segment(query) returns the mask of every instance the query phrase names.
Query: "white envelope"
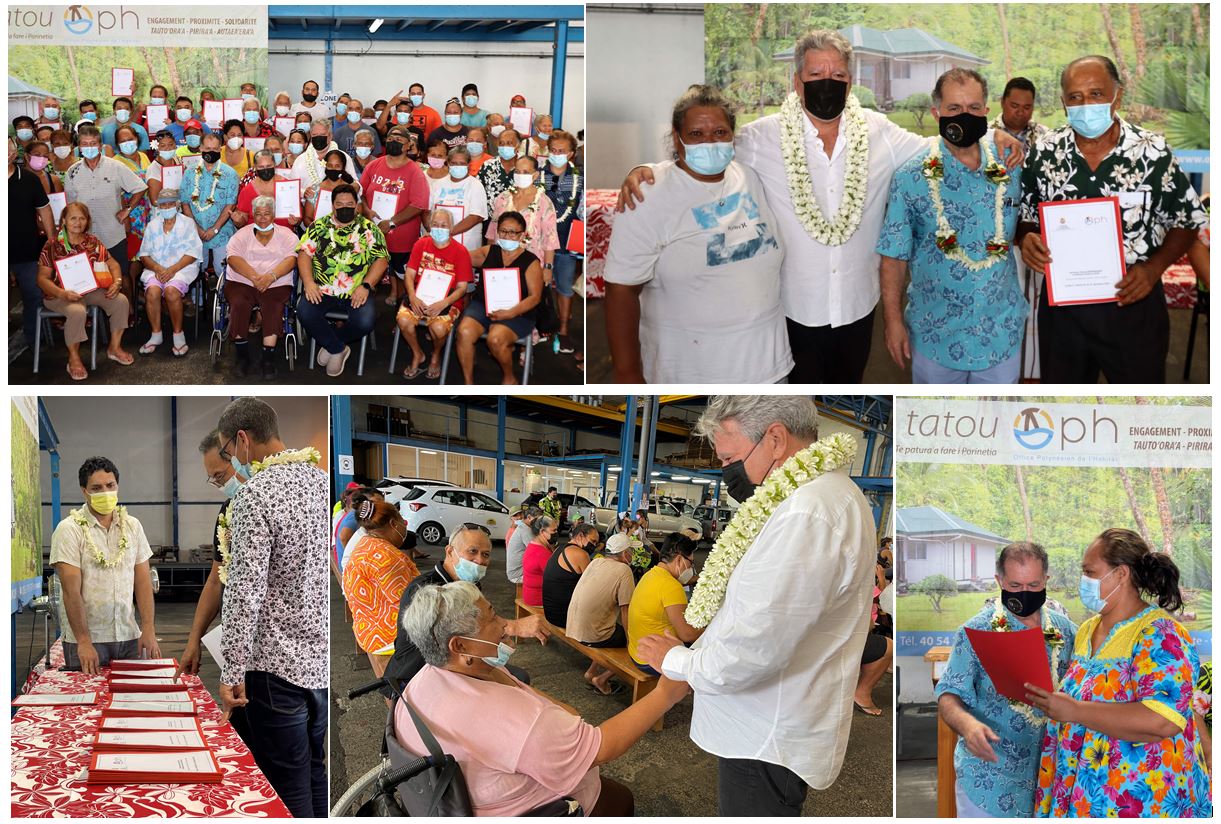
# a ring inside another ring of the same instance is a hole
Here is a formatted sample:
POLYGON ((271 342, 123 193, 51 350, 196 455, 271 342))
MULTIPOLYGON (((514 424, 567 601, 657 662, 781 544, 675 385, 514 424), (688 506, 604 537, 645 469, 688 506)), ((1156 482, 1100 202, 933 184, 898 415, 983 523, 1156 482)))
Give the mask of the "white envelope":
POLYGON ((379 221, 390 220, 397 212, 398 194, 378 191, 374 192, 371 206, 379 221))
POLYGON ((418 281, 415 285, 415 294, 424 305, 430 305, 444 299, 448 295, 454 276, 428 268, 423 268, 419 274, 418 281))

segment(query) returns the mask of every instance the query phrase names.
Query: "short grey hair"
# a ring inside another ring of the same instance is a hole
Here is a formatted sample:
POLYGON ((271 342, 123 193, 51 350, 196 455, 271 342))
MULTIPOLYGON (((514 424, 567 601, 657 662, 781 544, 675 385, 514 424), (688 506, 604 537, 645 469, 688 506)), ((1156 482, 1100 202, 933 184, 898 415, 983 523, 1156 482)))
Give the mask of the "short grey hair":
POLYGON ((274 153, 265 148, 259 150, 254 153, 254 160, 257 161, 260 157, 265 157, 273 162, 274 166, 274 153))
POLYGON ((440 668, 446 667, 450 659, 449 641, 456 636, 472 636, 478 634, 480 609, 478 603, 483 596, 474 584, 464 581, 457 581, 442 585, 422 586, 415 594, 402 616, 402 627, 427 664, 440 668))
POLYGON ((229 403, 223 411, 217 426, 221 438, 227 441, 235 437, 239 430, 246 431, 251 440, 256 443, 265 443, 279 436, 277 415, 274 409, 264 401, 254 397, 240 397, 229 403))
POLYGON ((473 525, 461 524, 449 537, 448 544, 452 546, 456 545, 460 537, 467 535, 469 533, 475 533, 490 542, 490 535, 477 525, 473 525))
POLYGON ((329 118, 323 118, 311 121, 311 128, 316 125, 324 127, 329 133, 332 129, 332 120, 329 118))
POLYGON ((251 207, 251 214, 253 215, 254 211, 264 208, 275 210, 275 199, 270 196, 260 195, 253 199, 251 207))
POLYGON ((841 55, 851 72, 853 49, 849 41, 837 31, 825 29, 815 29, 804 35, 797 41, 794 51, 794 61, 795 71, 800 72, 807 52, 833 49, 841 55))
POLYGON ((201 454, 205 454, 213 449, 218 450, 222 447, 219 430, 214 429, 205 436, 199 444, 198 449, 201 454))
POLYGON ((1006 563, 1011 560, 1020 563, 1027 560, 1034 559, 1040 562, 1044 573, 1047 574, 1049 570, 1049 557, 1044 547, 1039 544, 1031 542, 1015 542, 1004 547, 996 556, 996 572, 998 576, 1004 576, 1006 563))
POLYGON ((459 145, 450 149, 448 153, 448 158, 451 162, 457 155, 465 156, 469 163, 470 157, 470 151, 463 145, 459 145))
POLYGON ((430 214, 430 220, 434 225, 437 219, 437 218, 443 215, 449 218, 449 224, 452 229, 454 222, 452 213, 446 209, 438 206, 439 207, 434 208, 430 214))
POLYGON ((726 420, 734 419, 741 428, 743 434, 753 442, 759 441, 769 426, 779 421, 792 435, 801 438, 817 438, 818 426, 817 406, 810 396, 763 395, 748 395, 744 396, 713 396, 695 426, 694 433, 710 440, 726 420))
POLYGON ((984 101, 988 99, 988 87, 987 80, 978 72, 968 68, 956 67, 943 73, 937 80, 931 95, 932 104, 939 107, 943 99, 944 88, 947 83, 952 83, 964 85, 974 81, 982 87, 984 101))

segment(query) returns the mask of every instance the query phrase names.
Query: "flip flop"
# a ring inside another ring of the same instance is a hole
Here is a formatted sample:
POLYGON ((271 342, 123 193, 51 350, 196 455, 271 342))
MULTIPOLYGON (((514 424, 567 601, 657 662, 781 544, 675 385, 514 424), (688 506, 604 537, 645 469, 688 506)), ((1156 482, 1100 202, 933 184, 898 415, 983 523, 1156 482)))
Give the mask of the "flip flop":
POLYGON ((426 378, 430 380, 435 380, 439 379, 441 372, 440 367, 432 367, 430 366, 426 374, 426 378))
POLYGON ((402 377, 407 380, 413 380, 419 376, 423 370, 421 366, 414 367, 405 368, 402 374, 402 377))
POLYGON ((74 372, 70 363, 66 368, 66 370, 73 381, 85 381, 88 377, 88 372, 82 365, 79 372, 74 372))
POLYGON ((189 345, 185 344, 181 346, 173 346, 171 351, 174 356, 180 358, 185 356, 189 350, 189 345))
POLYGON ((869 717, 881 717, 883 714, 883 710, 875 706, 865 707, 854 701, 853 704, 855 710, 869 717))
POLYGON ((107 352, 107 358, 121 365, 132 365, 134 362, 134 358, 129 354, 125 352, 122 353, 122 357, 111 352, 107 352))
POLYGON ((139 347, 138 351, 140 355, 145 355, 145 356, 153 354, 160 345, 159 343, 155 344, 150 342, 146 342, 139 347))
POLYGON ((612 682, 609 687, 608 691, 604 692, 600 690, 592 683, 587 683, 587 689, 596 694, 606 696, 612 696, 622 694, 625 690, 624 686, 617 682, 612 682))

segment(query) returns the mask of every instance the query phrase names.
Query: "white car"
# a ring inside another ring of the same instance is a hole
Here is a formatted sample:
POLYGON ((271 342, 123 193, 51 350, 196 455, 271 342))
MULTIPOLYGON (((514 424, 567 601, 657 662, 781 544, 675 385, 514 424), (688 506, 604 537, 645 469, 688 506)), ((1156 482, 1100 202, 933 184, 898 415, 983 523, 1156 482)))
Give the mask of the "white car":
POLYGON ((511 521, 508 508, 500 501, 483 491, 449 486, 429 486, 419 485, 410 490, 398 506, 409 528, 424 543, 435 546, 444 545, 448 537, 464 524, 473 524, 486 530, 493 540, 503 541, 511 521))
POLYGON ((399 504, 414 487, 421 486, 453 487, 457 485, 450 482, 438 480, 400 476, 392 476, 377 482, 374 487, 383 493, 385 501, 392 504, 399 504))

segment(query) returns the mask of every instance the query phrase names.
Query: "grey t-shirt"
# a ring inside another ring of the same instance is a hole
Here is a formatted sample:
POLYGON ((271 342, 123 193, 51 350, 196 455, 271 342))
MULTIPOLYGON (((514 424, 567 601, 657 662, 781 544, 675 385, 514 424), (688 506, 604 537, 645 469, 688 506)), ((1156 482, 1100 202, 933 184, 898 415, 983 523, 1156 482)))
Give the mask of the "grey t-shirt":
POLYGON ((506 570, 508 579, 515 584, 521 584, 524 578, 523 567, 523 558, 525 550, 533 536, 529 527, 522 523, 515 528, 509 542, 506 547, 506 570))

